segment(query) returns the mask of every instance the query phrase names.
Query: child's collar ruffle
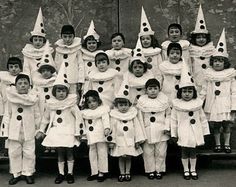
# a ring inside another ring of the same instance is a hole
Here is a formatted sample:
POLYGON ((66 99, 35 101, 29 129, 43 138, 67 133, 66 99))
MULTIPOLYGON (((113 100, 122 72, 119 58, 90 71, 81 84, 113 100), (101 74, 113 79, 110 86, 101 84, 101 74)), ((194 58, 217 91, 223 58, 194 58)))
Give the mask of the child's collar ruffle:
POLYGON ((52 87, 54 82, 55 82, 57 74, 56 76, 56 74, 52 74, 54 75, 49 79, 44 79, 40 73, 36 72, 35 72, 33 76, 32 77, 32 78, 34 85, 41 87, 52 87))
POLYGON ((131 57, 131 52, 132 50, 128 48, 123 48, 119 50, 111 49, 106 51, 106 53, 112 61, 113 60, 121 59, 121 60, 131 57))
POLYGON ((122 113, 117 110, 119 109, 114 108, 116 109, 111 110, 110 115, 110 116, 119 120, 128 120, 126 121, 134 119, 137 115, 137 109, 134 107, 130 107, 128 111, 126 113, 122 113))
POLYGON ((83 58, 93 59, 93 61, 97 53, 101 52, 105 52, 102 50, 97 50, 93 52, 91 52, 84 48, 81 48, 81 50, 83 54, 83 58))
POLYGON ((112 79, 116 76, 118 75, 118 71, 112 68, 108 68, 107 71, 103 72, 99 72, 98 69, 92 70, 88 75, 89 79, 91 79, 91 81, 107 81, 112 79))
POLYGON ((82 112, 83 118, 88 119, 94 119, 101 118, 104 114, 108 114, 110 110, 109 106, 105 105, 102 105, 98 107, 95 110, 87 109, 80 111, 82 112))
POLYGON ((230 80, 236 76, 236 72, 234 68, 231 68, 220 71, 215 71, 215 70, 211 68, 207 68, 205 72, 206 80, 215 81, 226 81, 230 80))
POLYGON ((17 77, 12 75, 7 71, 0 71, 0 82, 4 82, 4 84, 11 85, 9 84, 14 84, 15 82, 15 78, 17 77))
POLYGON ((154 99, 148 98, 148 95, 142 95, 139 99, 137 104, 137 108, 141 110, 143 112, 161 112, 167 109, 169 106, 168 98, 164 93, 160 92, 157 97, 157 98, 154 99))
MULTIPOLYGON (((179 43, 181 45, 182 49, 183 50, 187 50, 189 48, 190 42, 187 40, 180 40, 180 41, 176 43, 179 43)), ((162 45, 161 45, 164 50, 168 50, 167 49, 170 43, 173 43, 169 40, 167 40, 163 42, 162 45)))
POLYGON ((65 54, 70 54, 75 52, 81 49, 81 38, 75 37, 73 43, 70 45, 69 46, 64 44, 62 39, 60 39, 54 43, 56 44, 54 45, 57 45, 56 50, 58 53, 65 54))
POLYGON ((203 46, 202 47, 191 44, 189 50, 191 58, 192 57, 209 57, 214 53, 215 49, 214 45, 213 47, 213 42, 209 42, 207 45, 203 46))
POLYGON ((172 101, 173 107, 174 108, 177 110, 182 111, 196 111, 202 108, 203 102, 201 99, 197 98, 195 99, 193 99, 189 101, 185 101, 181 99, 175 99, 172 101))
POLYGON ((124 75, 124 79, 124 80, 128 80, 128 84, 132 89, 132 87, 135 88, 144 88, 146 81, 152 78, 154 78, 154 76, 152 72, 153 71, 147 70, 143 75, 142 77, 137 77, 132 73, 128 72, 124 75), (125 77, 126 75, 128 78, 125 77))
POLYGON ((161 53, 161 49, 157 47, 156 48, 150 47, 148 48, 142 48, 143 53, 145 57, 150 56, 159 55, 161 53))
POLYGON ((8 87, 6 91, 8 92, 6 92, 7 94, 7 98, 11 103, 24 105, 27 106, 31 106, 35 104, 38 100, 38 94, 35 89, 29 90, 30 91, 26 94, 19 94, 17 91, 15 86, 10 86, 12 87, 8 87))
MULTIPOLYGON (((23 55, 24 55, 30 58, 42 58, 43 53, 44 51, 45 45, 39 49, 33 48, 35 47, 31 44, 26 44, 26 45, 23 49, 22 51, 23 55)), ((54 53, 52 52, 54 51, 52 47, 50 47, 50 53, 54 53)))
POLYGON ((70 107, 76 106, 77 102, 77 95, 75 94, 68 94, 68 96, 63 100, 59 100, 54 97, 53 97, 46 103, 47 107, 51 110, 64 110, 70 107))
POLYGON ((159 66, 159 67, 162 73, 163 72, 164 74, 179 75, 181 74, 182 65, 182 61, 180 61, 176 64, 174 64, 168 61, 163 61, 159 66))

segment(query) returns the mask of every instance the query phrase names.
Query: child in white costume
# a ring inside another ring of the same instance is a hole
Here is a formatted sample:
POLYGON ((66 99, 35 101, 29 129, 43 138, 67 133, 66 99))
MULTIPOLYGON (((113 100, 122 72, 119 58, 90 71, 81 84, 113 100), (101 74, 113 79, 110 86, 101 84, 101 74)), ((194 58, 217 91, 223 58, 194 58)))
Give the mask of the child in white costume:
POLYGON ((206 79, 205 83, 202 88, 201 95, 202 99, 205 99, 205 103, 204 110, 208 119, 214 130, 215 144, 214 152, 221 152, 222 148, 226 153, 231 153, 230 140, 230 131, 232 120, 232 112, 235 112, 236 108, 236 83, 235 79, 236 71, 232 68, 230 68, 230 64, 228 59, 228 55, 226 45, 225 32, 224 29, 217 45, 216 51, 213 54, 210 60, 210 64, 211 68, 206 69, 206 79), (220 128, 223 127, 224 144, 221 148, 220 137, 220 133, 221 135, 220 128))
POLYGON ((86 92, 86 90, 97 90, 104 104, 109 106, 112 107, 113 105, 112 101, 113 102, 115 95, 116 92, 118 92, 120 82, 118 78, 118 71, 112 68, 109 68, 109 59, 106 53, 104 52, 99 52, 95 57, 96 70, 92 70, 88 75, 89 80, 88 87, 89 88, 84 87, 84 92, 86 92))
POLYGON ((38 95, 34 90, 30 90, 30 79, 28 75, 20 73, 16 78, 15 83, 16 87, 12 86, 7 89, 7 97, 8 103, 4 118, 5 119, 4 123, 8 125, 8 141, 9 151, 8 151, 10 163, 10 171, 13 175, 13 177, 9 182, 10 185, 14 185, 21 179, 21 175, 24 175, 26 180, 27 184, 33 184, 34 180, 33 175, 35 171, 35 133, 39 126, 41 120, 38 105, 38 95))
POLYGON ((177 143, 181 148, 182 153, 181 158, 182 163, 183 167, 183 175, 184 179, 189 180, 191 177, 194 181, 198 179, 198 175, 196 171, 196 163, 197 159, 196 154, 196 150, 197 146, 204 145, 204 135, 209 135, 209 126, 204 112, 202 108, 203 102, 200 98, 197 97, 197 93, 196 88, 194 84, 194 81, 190 75, 188 65, 184 62, 181 74, 181 78, 179 86, 179 89, 177 93, 177 99, 173 99, 173 107, 171 113, 171 136, 177 143))
POLYGON ((169 139, 170 123, 169 124, 170 108, 168 98, 163 92, 160 92, 160 82, 156 79, 149 79, 145 85, 146 90, 146 94, 141 96, 138 101, 137 106, 140 114, 140 118, 143 122, 147 138, 147 139, 143 145, 143 155, 145 171, 148 175, 148 178, 151 179, 157 178, 158 179, 162 179, 162 172, 166 172, 166 165, 165 161, 167 152, 167 140, 169 139))
POLYGON ((170 103, 175 97, 176 99, 176 94, 179 87, 178 84, 179 84, 183 60, 182 62, 181 58, 182 54, 182 50, 181 46, 177 43, 170 43, 167 50, 168 58, 168 60, 163 61, 160 65, 160 70, 162 74, 163 78, 161 84, 161 88, 163 93, 168 97, 170 103))
POLYGON ((56 48, 55 60, 57 71, 60 71, 61 66, 63 66, 66 70, 65 76, 67 77, 68 82, 70 85, 70 93, 75 93, 79 94, 79 93, 81 89, 82 83, 84 83, 84 71, 82 59, 81 46, 81 39, 77 37, 75 37, 75 33, 74 29, 72 25, 63 25, 62 29, 61 30, 61 39, 60 39, 55 43, 57 47, 56 48))
POLYGON ((159 66, 162 61, 161 50, 159 47, 158 41, 157 40, 154 35, 154 31, 152 30, 147 18, 146 14, 142 6, 141 22, 140 29, 140 31, 138 37, 139 37, 143 48, 142 50, 145 57, 148 65, 148 69, 152 71, 153 74, 160 82, 161 78, 161 74, 159 68, 159 66))
POLYGON ((196 83, 197 91, 199 92, 201 91, 203 82, 205 77, 205 71, 209 66, 210 61, 210 57, 213 53, 215 49, 213 45, 213 42, 211 41, 210 34, 206 28, 205 20, 204 17, 202 9, 200 4, 197 20, 195 28, 193 32, 191 34, 190 46, 189 50, 191 59, 191 64, 194 79, 196 80, 195 85, 196 83))
MULTIPOLYGON (((31 36, 30 40, 31 44, 26 44, 22 51, 24 58, 24 60, 23 71, 29 75, 30 75, 30 79, 31 77, 32 79, 33 73, 37 71, 43 54, 46 41, 45 35, 46 37, 44 26, 43 18, 41 9, 40 7, 39 11, 35 25, 33 31, 31 31, 31 36)), ((53 48, 50 48, 50 53, 53 53, 53 48)))
POLYGON ((109 113, 110 109, 108 105, 103 105, 101 100, 97 91, 93 90, 89 90, 84 96, 85 97, 84 108, 82 112, 83 117, 86 128, 86 134, 88 142, 89 148, 89 158, 91 170, 91 175, 86 179, 89 181, 96 180, 96 178, 98 182, 103 182, 105 179, 105 175, 108 171, 108 148, 105 137, 110 133, 110 126, 109 113))
POLYGON ((68 184, 74 183, 73 168, 74 164, 73 147, 81 145, 79 140, 84 133, 84 127, 81 113, 77 105, 77 94, 69 94, 69 85, 65 78, 63 77, 63 73, 59 73, 56 80, 53 85, 52 94, 54 97, 47 101, 47 107, 43 118, 41 123, 40 130, 37 134, 37 138, 46 136, 42 143, 43 146, 50 147, 56 147, 58 154, 58 165, 59 173, 55 179, 55 183, 58 184, 62 183, 64 179, 66 179, 68 184), (67 161, 68 173, 65 177, 64 168, 65 161, 67 161))

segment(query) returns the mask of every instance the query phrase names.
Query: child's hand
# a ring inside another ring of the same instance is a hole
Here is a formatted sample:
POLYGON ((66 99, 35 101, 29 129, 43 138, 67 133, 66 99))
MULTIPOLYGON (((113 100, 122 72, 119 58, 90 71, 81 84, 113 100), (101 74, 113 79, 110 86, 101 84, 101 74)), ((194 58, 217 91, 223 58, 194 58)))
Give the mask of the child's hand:
POLYGON ((164 134, 170 136, 170 131, 168 130, 164 130, 164 134))
POLYGON ((110 129, 108 128, 107 127, 104 131, 104 135, 107 136, 110 134, 110 129))
POLYGON ((39 131, 36 135, 36 137, 35 137, 37 140, 42 139, 46 136, 45 134, 39 131))
POLYGON ((135 149, 137 149, 141 146, 140 145, 139 143, 135 143, 135 149))

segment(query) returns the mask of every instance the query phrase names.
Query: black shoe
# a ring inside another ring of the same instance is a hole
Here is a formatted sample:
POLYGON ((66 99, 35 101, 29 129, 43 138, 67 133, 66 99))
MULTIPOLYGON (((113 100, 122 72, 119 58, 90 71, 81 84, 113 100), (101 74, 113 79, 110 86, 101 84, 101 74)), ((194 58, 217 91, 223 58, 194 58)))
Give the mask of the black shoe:
POLYGON ((198 173, 197 175, 196 171, 191 171, 191 178, 194 180, 198 180, 198 173))
POLYGON ((152 172, 148 174, 148 179, 153 180, 155 178, 155 174, 156 173, 152 172))
POLYGON ((73 184, 74 182, 74 176, 71 174, 67 174, 66 179, 68 184, 73 184))
POLYGON ((21 176, 17 176, 19 177, 12 177, 9 181, 9 185, 14 185, 18 183, 21 179, 21 176))
POLYGON ((190 177, 190 172, 188 171, 184 171, 183 176, 184 179, 186 180, 190 180, 191 176, 190 177))
POLYGON ((97 177, 97 175, 92 175, 88 177, 87 176, 87 181, 90 181, 97 180, 98 175, 97 177))
POLYGON ((97 180, 98 182, 102 182, 106 179, 105 175, 101 176, 97 176, 97 180))
POLYGON ((156 179, 160 180, 161 178, 162 180, 162 174, 158 172, 156 174, 156 179))
POLYGON ((34 180, 33 176, 25 176, 26 183, 29 184, 34 184, 34 180))
POLYGON ((229 145, 225 145, 224 148, 224 152, 227 153, 231 153, 232 151, 230 146, 229 145))
POLYGON ((218 153, 222 152, 222 150, 221 145, 215 145, 215 147, 213 151, 216 153, 218 153))
POLYGON ((129 174, 125 174, 125 181, 131 181, 131 175, 129 174))
POLYGON ((61 174, 58 174, 58 175, 55 180, 55 184, 59 184, 63 182, 65 178, 65 176, 61 174))
POLYGON ((125 175, 124 174, 120 174, 118 177, 118 181, 121 182, 123 182, 125 179, 125 175))

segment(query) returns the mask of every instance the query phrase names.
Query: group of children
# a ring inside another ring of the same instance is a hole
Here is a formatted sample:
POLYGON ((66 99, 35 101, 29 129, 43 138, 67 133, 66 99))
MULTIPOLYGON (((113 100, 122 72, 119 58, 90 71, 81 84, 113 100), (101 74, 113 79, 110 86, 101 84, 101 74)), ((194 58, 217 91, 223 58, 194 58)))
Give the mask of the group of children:
POLYGON ((24 61, 23 66, 20 59, 15 57, 10 57, 7 63, 7 71, 0 72, 1 88, 1 137, 7 137, 6 144, 9 150, 10 172, 13 176, 9 181, 10 186, 16 184, 23 176, 28 184, 34 184, 33 174, 35 170, 35 139, 42 139, 42 146, 56 149, 58 156, 58 168, 59 172, 55 180, 56 185, 66 180, 69 184, 74 183, 73 169, 74 165, 73 147, 86 140, 89 147, 89 158, 91 169, 91 174, 86 180, 96 180, 100 182, 105 181, 108 170, 108 155, 119 158, 119 165, 120 173, 118 177, 118 182, 131 181, 131 158, 142 154, 144 162, 145 173, 149 179, 161 179, 166 169, 167 142, 171 137, 181 148, 181 157, 184 179, 199 179, 196 170, 196 148, 204 143, 204 136, 210 134, 209 123, 214 130, 215 144, 214 151, 230 153, 230 129, 236 108, 236 88, 235 81, 236 71, 230 67, 226 45, 225 32, 223 31, 216 48, 210 39, 210 34, 207 30, 201 6, 200 5, 195 29, 191 34, 191 41, 181 40, 182 30, 180 25, 176 23, 169 25, 168 30, 169 40, 163 42, 160 48, 149 23, 143 7, 142 9, 140 30, 136 47, 132 50, 124 47, 125 39, 122 33, 116 33, 111 36, 112 49, 106 51, 98 50, 101 43, 92 20, 87 33, 82 40, 76 36, 72 25, 64 25, 61 30, 61 38, 56 43, 55 58, 52 57, 53 50, 46 39, 42 14, 40 9, 30 41, 23 49, 24 61), (220 145, 220 135, 222 127, 224 136, 224 146, 220 145), (67 168, 65 175, 65 164, 67 168))

